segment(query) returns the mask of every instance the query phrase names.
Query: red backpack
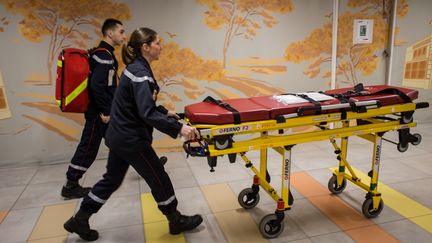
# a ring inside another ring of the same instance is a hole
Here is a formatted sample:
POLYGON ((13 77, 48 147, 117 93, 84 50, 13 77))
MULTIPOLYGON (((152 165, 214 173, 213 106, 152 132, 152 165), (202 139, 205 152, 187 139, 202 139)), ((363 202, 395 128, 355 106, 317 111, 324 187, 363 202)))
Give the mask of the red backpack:
POLYGON ((89 61, 89 57, 97 51, 109 51, 104 48, 97 48, 91 51, 74 48, 64 48, 59 55, 57 66, 56 89, 55 98, 62 112, 68 112, 83 113, 87 111, 89 100, 88 90, 87 89, 90 70, 89 61))

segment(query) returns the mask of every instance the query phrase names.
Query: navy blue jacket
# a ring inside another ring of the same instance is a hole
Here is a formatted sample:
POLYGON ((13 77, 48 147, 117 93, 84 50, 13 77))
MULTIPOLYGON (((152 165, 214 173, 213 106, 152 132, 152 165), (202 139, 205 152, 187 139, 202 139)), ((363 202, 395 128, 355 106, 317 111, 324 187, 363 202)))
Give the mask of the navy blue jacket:
POLYGON ((153 96, 154 91, 159 92, 159 87, 154 77, 149 63, 141 56, 132 63, 128 65, 121 75, 119 84, 113 101, 108 129, 105 138, 106 144, 111 150, 134 151, 141 151, 143 147, 152 143, 152 137, 153 127, 170 136, 176 138, 180 132, 182 124, 175 119, 167 116, 168 110, 161 106, 157 106, 153 96))
POLYGON ((114 55, 114 47, 102 40, 97 48, 104 48, 109 51, 97 51, 90 56, 89 61, 91 73, 89 77, 89 97, 90 101, 85 116, 88 119, 93 119, 101 114, 110 115, 111 106, 117 84, 117 77, 118 63, 114 55))

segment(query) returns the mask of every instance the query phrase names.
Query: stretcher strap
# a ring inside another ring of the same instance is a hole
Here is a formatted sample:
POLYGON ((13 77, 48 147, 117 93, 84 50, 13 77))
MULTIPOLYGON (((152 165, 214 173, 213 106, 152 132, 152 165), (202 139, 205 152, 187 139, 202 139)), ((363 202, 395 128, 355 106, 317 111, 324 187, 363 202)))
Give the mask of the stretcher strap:
POLYGON ((224 102, 220 101, 222 100, 217 100, 210 96, 208 96, 202 101, 206 102, 210 102, 218 105, 233 113, 234 123, 235 124, 240 124, 241 122, 240 117, 240 113, 234 108, 228 104, 224 102))
POLYGON ((387 88, 382 90, 375 93, 370 93, 365 90, 362 83, 360 83, 355 86, 354 85, 354 90, 351 90, 346 92, 342 94, 336 94, 334 95, 328 94, 338 99, 342 102, 346 99, 349 100, 349 98, 357 96, 363 96, 379 94, 395 94, 399 96, 405 103, 412 103, 412 100, 408 95, 396 88, 387 88))
POLYGON ((313 99, 306 94, 300 94, 290 93, 286 93, 282 95, 291 95, 299 97, 304 99, 308 101, 313 104, 315 105, 314 110, 316 113, 314 114, 321 114, 321 104, 320 102, 313 99))

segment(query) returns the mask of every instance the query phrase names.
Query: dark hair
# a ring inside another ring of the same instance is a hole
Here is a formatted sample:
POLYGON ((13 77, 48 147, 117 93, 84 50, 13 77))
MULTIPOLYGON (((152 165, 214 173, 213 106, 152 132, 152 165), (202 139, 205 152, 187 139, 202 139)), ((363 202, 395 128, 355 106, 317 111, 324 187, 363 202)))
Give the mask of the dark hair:
POLYGON ((108 34, 108 30, 112 30, 112 29, 116 28, 117 24, 122 25, 123 25, 121 21, 120 21, 116 19, 110 18, 105 20, 102 26, 102 29, 101 29, 103 36, 106 36, 108 34))
POLYGON ((149 28, 143 27, 141 27, 132 32, 128 42, 124 44, 123 43, 122 52, 122 58, 123 62, 127 65, 131 63, 138 57, 141 55, 141 48, 143 44, 147 44, 149 45, 155 40, 157 36, 157 32, 149 28))

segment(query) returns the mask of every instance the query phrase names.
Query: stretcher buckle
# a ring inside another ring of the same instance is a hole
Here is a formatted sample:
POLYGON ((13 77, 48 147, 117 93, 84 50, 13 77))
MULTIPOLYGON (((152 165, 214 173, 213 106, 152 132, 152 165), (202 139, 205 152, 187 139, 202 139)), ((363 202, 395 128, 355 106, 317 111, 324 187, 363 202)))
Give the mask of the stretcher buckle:
POLYGON ((199 140, 195 141, 190 140, 183 143, 183 147, 188 156, 199 157, 205 157, 209 154, 208 145, 205 141, 203 141, 199 140), (194 143, 198 143, 198 146, 193 146, 192 144, 194 143))

